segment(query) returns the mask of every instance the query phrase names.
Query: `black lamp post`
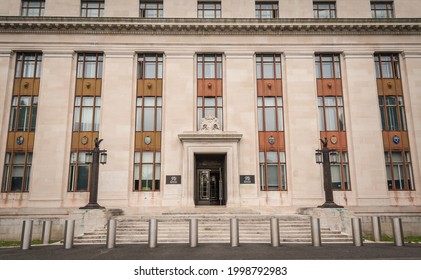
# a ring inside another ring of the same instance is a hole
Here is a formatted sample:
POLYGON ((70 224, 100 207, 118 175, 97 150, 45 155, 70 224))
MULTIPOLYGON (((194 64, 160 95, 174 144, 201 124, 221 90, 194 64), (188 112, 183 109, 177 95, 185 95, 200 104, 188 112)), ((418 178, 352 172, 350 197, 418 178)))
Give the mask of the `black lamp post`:
POLYGON ((90 176, 90 188, 89 203, 85 206, 79 209, 103 209, 106 208, 101 206, 97 203, 98 189, 99 165, 99 163, 106 164, 107 158, 107 150, 100 150, 99 146, 103 139, 95 138, 95 148, 86 154, 85 163, 92 165, 90 176))
POLYGON ((336 204, 333 199, 332 183, 331 174, 331 169, 330 167, 331 163, 335 163, 338 162, 338 153, 334 150, 328 149, 328 140, 325 136, 324 140, 320 139, 322 146, 322 150, 316 150, 316 162, 319 164, 323 164, 323 179, 324 183, 325 201, 324 205, 317 206, 320 208, 344 208, 336 204))

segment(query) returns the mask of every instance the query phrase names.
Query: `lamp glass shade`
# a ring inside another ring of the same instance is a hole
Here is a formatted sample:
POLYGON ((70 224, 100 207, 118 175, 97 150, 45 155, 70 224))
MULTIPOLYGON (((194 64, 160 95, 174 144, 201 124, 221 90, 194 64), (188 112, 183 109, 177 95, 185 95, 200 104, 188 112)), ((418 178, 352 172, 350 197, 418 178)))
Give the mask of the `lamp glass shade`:
POLYGON ((330 163, 335 164, 339 162, 339 154, 336 152, 330 152, 329 155, 329 159, 330 163))
POLYGON ((321 151, 319 150, 317 150, 315 154, 316 162, 316 163, 320 164, 323 163, 323 155, 321 151))
POLYGON ((100 154, 100 163, 102 164, 106 164, 107 162, 107 154, 108 153, 104 152, 100 154))
POLYGON ((92 164, 93 160, 93 154, 91 152, 87 152, 85 155, 85 164, 92 164))

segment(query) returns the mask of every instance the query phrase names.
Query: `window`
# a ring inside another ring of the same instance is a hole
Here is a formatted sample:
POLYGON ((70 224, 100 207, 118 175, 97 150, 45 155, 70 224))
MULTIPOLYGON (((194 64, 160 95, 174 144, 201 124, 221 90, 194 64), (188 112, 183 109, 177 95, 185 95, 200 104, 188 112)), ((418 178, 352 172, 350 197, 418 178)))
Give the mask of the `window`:
POLYGON ((30 176, 32 160, 32 152, 7 152, 5 160, 3 180, 2 187, 2 192, 29 192, 30 176))
POLYGON ((163 2, 161 1, 152 1, 154 0, 148 1, 144 1, 140 0, 140 17, 143 18, 162 18, 163 16, 163 2))
POLYGON ((135 137, 135 145, 133 177, 133 191, 160 191, 160 185, 161 171, 160 167, 161 157, 161 142, 162 120, 162 90, 163 68, 163 54, 138 54, 137 81, 136 112, 135 137))
POLYGON ((91 170, 89 165, 85 163, 86 153, 93 148, 94 138, 99 137, 101 108, 101 84, 103 60, 103 54, 99 53, 79 53, 77 58, 76 81, 76 89, 74 105, 73 128, 69 170, 68 189, 69 192, 83 192, 89 190, 89 179, 91 170))
POLYGON ((259 152, 260 178, 260 187, 262 191, 271 191, 286 190, 286 165, 285 152, 259 152))
POLYGON ((315 57, 316 74, 316 78, 320 79, 321 78, 328 79, 337 78, 337 79, 341 78, 340 66, 340 62, 339 55, 337 54, 317 54, 315 57))
POLYGON ((255 8, 256 18, 278 18, 278 2, 257 1, 256 1, 255 4, 255 8))
POLYGON ((281 77, 281 60, 280 55, 257 55, 256 58, 256 67, 257 79, 280 79, 281 77))
POLYGON ((102 73, 103 55, 98 53, 82 53, 78 55, 77 76, 77 78, 102 78, 102 73))
POLYGON ((198 18, 221 18, 221 2, 198 2, 198 18))
POLYGON ((160 54, 140 54, 138 57, 138 79, 162 79, 163 68, 163 56, 160 54))
POLYGON ((282 97, 258 97, 258 131, 284 131, 283 114, 283 104, 282 97))
POLYGON ((161 175, 160 160, 161 152, 135 152, 134 179, 134 191, 160 191, 160 177, 161 175))
POLYGON ((406 131, 407 129, 406 122, 404 105, 402 96, 379 96, 379 102, 381 118, 382 126, 383 131, 406 131))
POLYGON ((205 54, 203 55, 198 55, 198 67, 197 71, 198 79, 222 79, 222 55, 205 54))
POLYGON ((313 12, 314 18, 336 18, 336 3, 334 2, 313 2, 313 12))
POLYGON ((333 164, 332 162, 331 167, 332 190, 350 190, 349 166, 348 161, 348 156, 347 152, 344 151, 339 153, 340 162, 333 164))
POLYGON ((12 100, 11 114, 10 118, 9 127, 9 131, 35 131, 38 100, 38 96, 14 96, 12 100))
POLYGON ((413 177, 412 167, 411 160, 409 152, 402 152, 395 151, 391 152, 385 152, 385 157, 387 178, 388 188, 390 190, 414 190, 413 177))
POLYGON ((82 0, 81 5, 81 16, 84 17, 103 17, 104 15, 104 0, 82 0))
POLYGON ((371 14, 372 18, 392 18, 394 17, 393 10, 393 2, 371 2, 371 14))
POLYGON ((222 54, 198 54, 197 59, 198 96, 197 99, 197 125, 199 130, 201 127, 202 118, 209 117, 209 116, 218 118, 219 126, 221 130, 223 127, 223 113, 222 80, 222 54))
POLYGON ((70 165, 69 178, 68 191, 88 191, 89 187, 89 176, 90 168, 89 164, 85 163, 86 156, 86 152, 72 152, 71 154, 70 165))
POLYGON ((374 58, 375 62, 375 66, 376 74, 377 79, 383 78, 384 79, 390 78, 391 79, 400 79, 400 71, 398 54, 375 54, 374 58))
POLYGON ((318 97, 319 121, 319 126, 321 131, 345 131, 344 109, 343 106, 343 97, 324 96, 326 97, 318 97))
POLYGON ((148 97, 137 97, 136 118, 136 131, 161 131, 161 126, 162 118, 161 120, 162 108, 162 97, 148 97))
POLYGON ((40 76, 41 71, 42 55, 41 53, 18 53, 17 56, 17 62, 16 67, 15 78, 39 78, 40 76))
POLYGON ((99 122, 101 101, 101 97, 91 97, 87 96, 85 97, 76 97, 75 99, 74 112, 74 116, 73 131, 99 131, 99 122))
POLYGON ((45 0, 22 0, 21 13, 22 16, 32 16, 36 17, 43 16, 44 14, 45 4, 45 0))

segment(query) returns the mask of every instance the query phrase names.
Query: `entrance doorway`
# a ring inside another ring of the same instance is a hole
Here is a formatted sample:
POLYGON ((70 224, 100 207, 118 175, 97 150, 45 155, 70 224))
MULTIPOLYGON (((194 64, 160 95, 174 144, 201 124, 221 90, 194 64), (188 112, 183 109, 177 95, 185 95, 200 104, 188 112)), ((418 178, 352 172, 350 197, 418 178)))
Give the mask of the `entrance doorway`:
POLYGON ((195 157, 196 168, 195 189, 195 205, 225 205, 226 200, 225 173, 225 155, 196 154, 195 157))

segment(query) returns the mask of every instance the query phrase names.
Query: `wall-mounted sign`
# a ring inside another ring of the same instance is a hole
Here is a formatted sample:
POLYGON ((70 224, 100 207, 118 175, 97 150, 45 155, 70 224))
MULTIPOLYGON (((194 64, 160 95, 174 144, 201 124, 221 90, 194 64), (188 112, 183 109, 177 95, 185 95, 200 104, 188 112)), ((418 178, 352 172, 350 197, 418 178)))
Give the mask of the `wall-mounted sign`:
POLYGON ((167 175, 166 178, 166 184, 181 184, 181 175, 167 175))
POLYGON ((240 175, 240 184, 255 184, 255 176, 253 175, 240 175))

